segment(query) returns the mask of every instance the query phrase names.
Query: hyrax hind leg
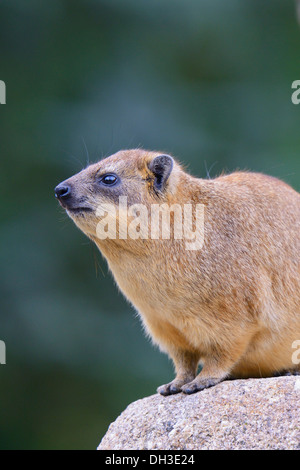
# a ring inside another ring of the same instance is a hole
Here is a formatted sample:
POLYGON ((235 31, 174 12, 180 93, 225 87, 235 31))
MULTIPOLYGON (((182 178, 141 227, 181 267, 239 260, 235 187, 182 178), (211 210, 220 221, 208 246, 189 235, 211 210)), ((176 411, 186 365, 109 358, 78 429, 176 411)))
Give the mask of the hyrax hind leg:
POLYGON ((197 371, 198 365, 200 358, 199 353, 186 351, 179 349, 175 350, 170 354, 173 360, 175 367, 176 375, 175 379, 171 382, 162 386, 158 387, 157 392, 165 396, 181 392, 183 385, 191 382, 195 378, 197 371))
POLYGON ((233 367, 240 359, 248 346, 248 342, 244 337, 245 341, 234 342, 229 348, 228 344, 215 348, 211 348, 210 353, 205 359, 203 368, 199 374, 190 382, 182 386, 181 391, 187 394, 191 394, 213 386, 217 384, 230 376, 230 373, 233 367))

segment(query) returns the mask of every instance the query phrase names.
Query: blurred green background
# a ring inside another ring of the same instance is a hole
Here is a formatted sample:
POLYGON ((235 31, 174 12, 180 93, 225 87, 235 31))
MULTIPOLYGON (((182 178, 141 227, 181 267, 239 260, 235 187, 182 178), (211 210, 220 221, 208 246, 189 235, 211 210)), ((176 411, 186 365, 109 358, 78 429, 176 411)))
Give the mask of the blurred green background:
POLYGON ((88 160, 95 161, 120 149, 141 146, 171 153, 187 165, 195 175, 205 178, 209 169, 211 176, 238 168, 261 171, 282 178, 300 191, 300 107, 291 103, 291 83, 300 78, 299 61, 300 33, 293 0, 50 0, 2 0, 0 6, 0 77, 7 85, 7 105, 0 105, 0 187, 1 195, 0 270, 1 282, 0 339, 7 343, 7 364, 0 366, 0 449, 95 449, 108 426, 130 402, 154 393, 157 386, 173 377, 172 365, 144 336, 136 314, 117 290, 100 253, 66 216, 53 197, 54 186, 86 165, 88 160))

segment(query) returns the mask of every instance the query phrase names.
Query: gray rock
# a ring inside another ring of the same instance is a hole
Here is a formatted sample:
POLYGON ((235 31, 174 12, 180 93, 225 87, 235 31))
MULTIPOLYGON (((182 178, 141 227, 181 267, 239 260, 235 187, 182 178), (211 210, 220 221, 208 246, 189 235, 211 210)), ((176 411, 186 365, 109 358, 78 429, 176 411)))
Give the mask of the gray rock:
POLYGON ((155 450, 238 449, 300 449, 300 377, 295 376, 227 381, 193 395, 178 394, 167 397, 155 395, 133 402, 125 410, 109 427, 98 448, 100 450, 143 450, 155 450))

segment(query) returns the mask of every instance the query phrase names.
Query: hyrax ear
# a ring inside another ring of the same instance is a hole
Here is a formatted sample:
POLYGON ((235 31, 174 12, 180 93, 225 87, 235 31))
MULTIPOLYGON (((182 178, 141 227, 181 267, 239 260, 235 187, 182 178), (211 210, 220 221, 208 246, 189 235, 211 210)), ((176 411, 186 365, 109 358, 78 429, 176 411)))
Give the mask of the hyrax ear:
POLYGON ((163 191, 166 185, 168 179, 172 171, 173 167, 173 158, 168 155, 159 155, 152 160, 149 165, 149 170, 153 173, 155 177, 153 185, 155 190, 159 191, 163 191))

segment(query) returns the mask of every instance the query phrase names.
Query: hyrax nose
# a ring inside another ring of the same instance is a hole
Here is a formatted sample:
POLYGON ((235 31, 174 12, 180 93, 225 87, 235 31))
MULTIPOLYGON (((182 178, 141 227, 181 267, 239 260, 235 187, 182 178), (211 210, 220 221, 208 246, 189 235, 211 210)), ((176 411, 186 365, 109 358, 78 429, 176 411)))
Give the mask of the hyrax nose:
POLYGON ((69 186, 64 183, 60 183, 55 189, 55 197, 59 199, 65 199, 70 196, 71 192, 71 190, 70 186, 69 186))

